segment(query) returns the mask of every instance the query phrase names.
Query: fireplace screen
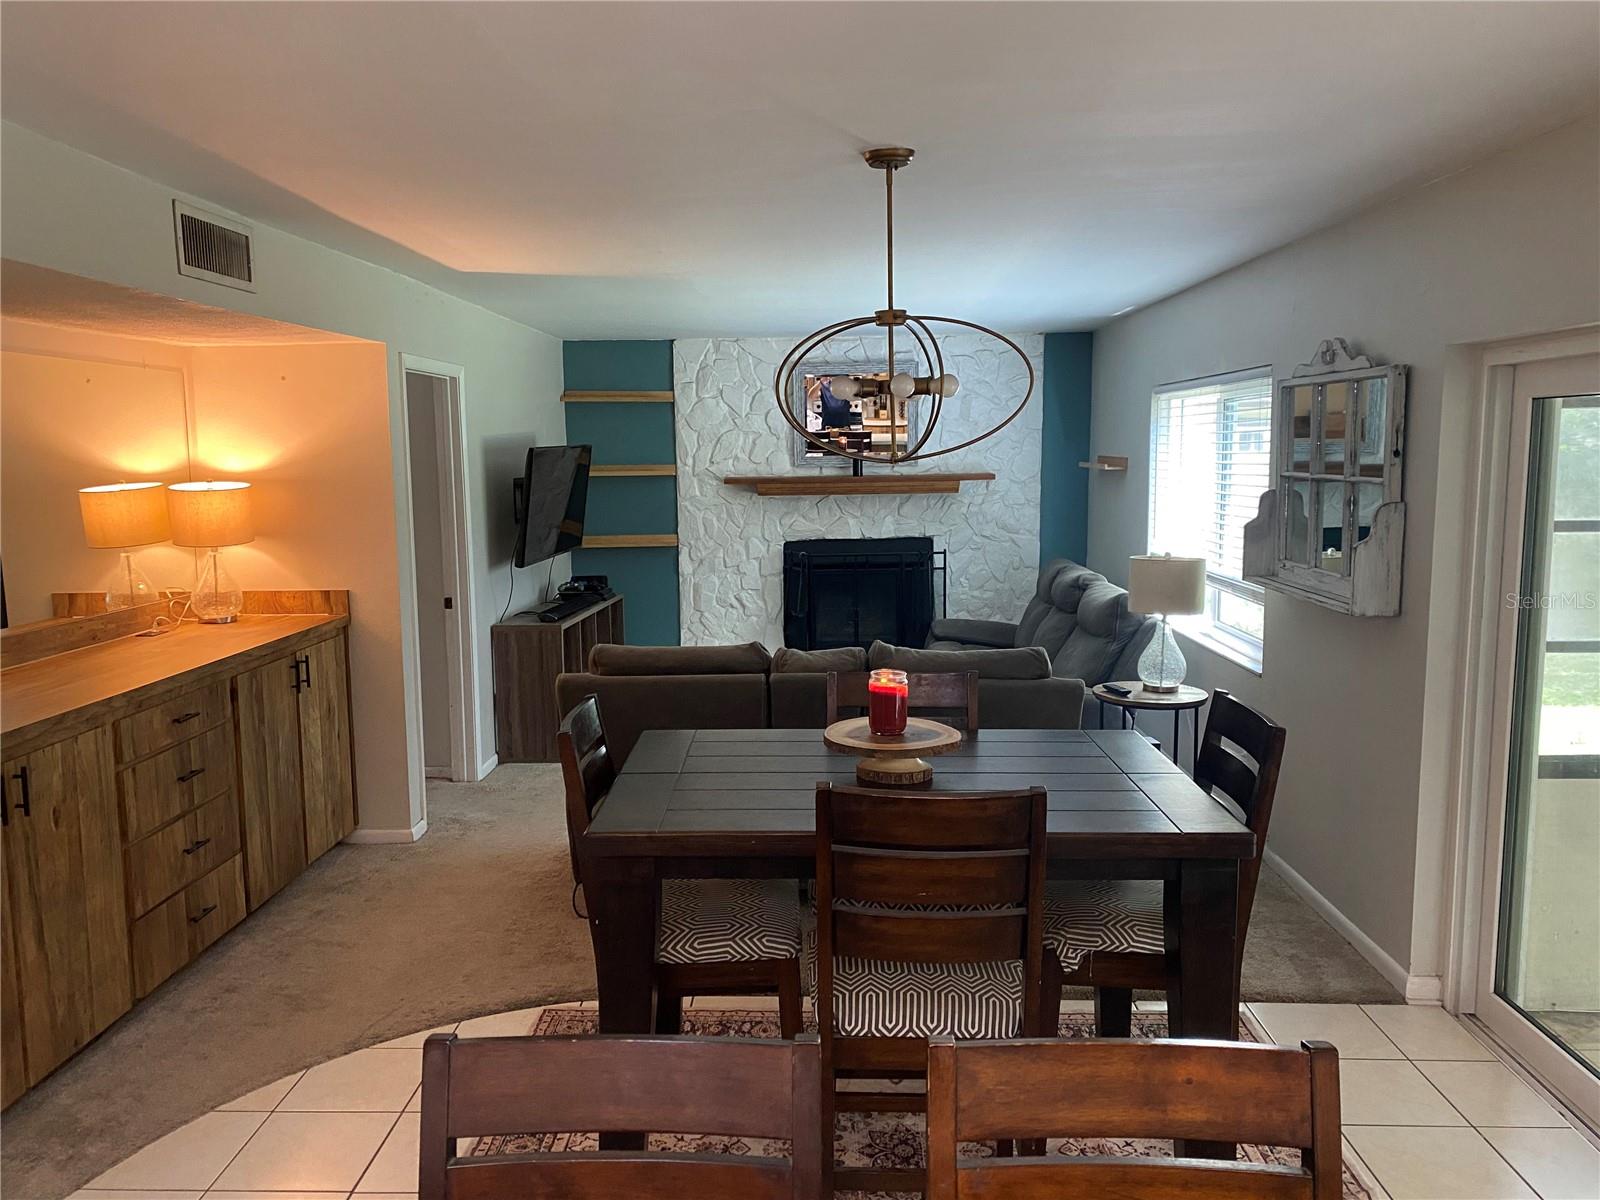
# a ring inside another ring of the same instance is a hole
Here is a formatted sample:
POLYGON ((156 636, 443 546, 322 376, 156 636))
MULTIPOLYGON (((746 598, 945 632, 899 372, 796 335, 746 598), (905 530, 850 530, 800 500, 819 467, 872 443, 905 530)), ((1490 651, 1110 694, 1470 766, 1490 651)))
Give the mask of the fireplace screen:
POLYGON ((936 552, 929 537, 876 539, 812 540, 784 544, 784 644, 793 649, 825 649, 852 646, 868 647, 875 639, 905 646, 923 646, 936 611, 934 576, 943 584, 942 552, 936 552))

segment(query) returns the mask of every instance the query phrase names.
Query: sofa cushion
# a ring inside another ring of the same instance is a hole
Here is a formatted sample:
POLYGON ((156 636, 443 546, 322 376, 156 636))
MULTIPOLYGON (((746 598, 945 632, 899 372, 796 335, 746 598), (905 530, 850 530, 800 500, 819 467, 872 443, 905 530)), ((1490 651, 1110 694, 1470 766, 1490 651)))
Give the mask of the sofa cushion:
POLYGON ((803 673, 858 672, 867 669, 867 651, 859 647, 847 647, 812 651, 798 650, 785 647, 776 651, 772 657, 771 669, 773 673, 803 673))
POLYGON ((973 649, 951 650, 917 649, 895 646, 875 641, 867 654, 871 668, 890 668, 915 673, 962 673, 976 671, 981 679, 1045 679, 1051 676, 1050 658, 1040 646, 1029 646, 1006 649, 973 649))
POLYGON ((590 651, 589 669, 593 674, 624 676, 764 674, 770 670, 771 658, 762 643, 752 642, 739 645, 709 646, 635 646, 597 643, 590 651))
POLYGON ((1086 680, 1092 683, 1105 681, 1124 648, 1144 622, 1144 617, 1128 612, 1128 592, 1097 576, 1076 599, 1076 626, 1052 660, 1056 675, 1086 680))
POLYGON ((1048 613, 1052 611, 1051 588, 1054 578, 1064 568, 1077 566, 1065 558, 1052 561, 1040 570, 1034 596, 1028 601, 1023 614, 1016 627, 1013 645, 1018 646, 1037 644, 1035 636, 1040 623, 1048 613))

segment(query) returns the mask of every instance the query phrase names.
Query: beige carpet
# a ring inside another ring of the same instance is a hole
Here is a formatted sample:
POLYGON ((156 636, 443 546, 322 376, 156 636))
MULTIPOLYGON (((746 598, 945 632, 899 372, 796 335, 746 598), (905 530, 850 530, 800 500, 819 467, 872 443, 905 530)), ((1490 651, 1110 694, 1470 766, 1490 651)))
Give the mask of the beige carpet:
MULTIPOLYGON (((417 845, 337 847, 192 966, 181 972, 5 1114, 0 1132, 0 1169, 6 1200, 58 1200, 157 1137, 221 1104, 288 1073, 377 1042, 456 1019, 594 995, 592 957, 585 924, 572 915, 559 771, 555 766, 503 767, 480 785, 432 784, 429 789, 429 833, 417 845)), ((1247 999, 1398 1002, 1400 998, 1350 946, 1270 874, 1264 874, 1246 957, 1243 991, 1247 999)))
MULTIPOLYGON (((882 1170, 922 1168, 926 1165, 926 1128, 923 1116, 881 1113, 839 1113, 834 1123, 834 1161, 842 1166, 882 1170)), ((772 1011, 692 1009, 685 1016, 685 1031, 709 1037, 779 1038, 778 1020, 772 1011)), ((789 1143, 749 1138, 673 1134, 650 1136, 648 1149, 666 1152, 789 1157, 789 1143)), ((591 1133, 497 1135, 480 1139, 470 1148, 471 1158, 524 1153, 560 1153, 597 1150, 597 1137, 591 1133)), ((1172 1140, 1112 1138, 1053 1139, 1047 1141, 1046 1155, 1172 1158, 1172 1140)), ((548 1009, 538 1014, 527 1032, 540 1036, 580 1036, 596 1032, 596 1013, 566 1009, 548 1009)), ((1247 1145, 1239 1148, 1239 1157, 1248 1162, 1300 1167, 1300 1152, 1280 1147, 1247 1145)), ((1166 1013, 1136 1013, 1133 1019, 1133 1037, 1162 1038, 1168 1034, 1166 1013)), ((1062 1014, 1057 1035, 1068 1039, 1094 1037, 1094 1019, 1090 1014, 1062 1014)), ((1372 1193, 1346 1167, 1343 1172, 1342 1200, 1372 1200, 1372 1193)), ((845 1200, 891 1200, 898 1192, 839 1192, 845 1200)), ((962 1157, 992 1154, 991 1145, 962 1144, 962 1157)), ((1241 1025, 1241 1040, 1257 1040, 1248 1026, 1241 1025)))

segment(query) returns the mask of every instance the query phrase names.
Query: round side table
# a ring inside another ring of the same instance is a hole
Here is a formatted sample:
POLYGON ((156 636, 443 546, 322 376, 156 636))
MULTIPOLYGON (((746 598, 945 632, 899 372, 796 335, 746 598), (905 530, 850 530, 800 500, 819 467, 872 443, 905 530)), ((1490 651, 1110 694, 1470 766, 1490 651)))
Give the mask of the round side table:
POLYGON ((962 740, 961 731, 931 720, 909 716, 902 735, 879 737, 871 733, 868 718, 854 717, 835 722, 823 731, 824 744, 832 751, 862 755, 856 767, 857 782, 864 785, 907 787, 931 782, 933 768, 920 756, 933 756, 954 750, 962 740))
POLYGON ((1197 764, 1199 736, 1198 710, 1208 702, 1210 696, 1204 689, 1183 684, 1174 692, 1154 692, 1145 690, 1140 680, 1114 681, 1116 686, 1128 688, 1128 696, 1121 696, 1106 690, 1106 684, 1095 685, 1091 692, 1099 702, 1118 706, 1124 728, 1137 728, 1136 712, 1155 710, 1171 712, 1173 719, 1173 741, 1169 755, 1174 762, 1178 761, 1182 713, 1188 711, 1194 714, 1191 718, 1192 733, 1191 778, 1197 764))

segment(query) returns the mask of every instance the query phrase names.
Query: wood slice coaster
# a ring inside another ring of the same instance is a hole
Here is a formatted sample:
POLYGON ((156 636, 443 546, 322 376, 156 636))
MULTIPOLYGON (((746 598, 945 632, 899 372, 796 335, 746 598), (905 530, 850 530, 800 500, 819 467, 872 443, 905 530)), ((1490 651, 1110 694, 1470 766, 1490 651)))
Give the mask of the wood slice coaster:
POLYGON ((903 734, 886 737, 872 735, 867 717, 855 717, 836 722, 822 731, 825 745, 835 752, 861 754, 856 770, 857 782, 867 785, 906 787, 931 782, 934 769, 920 756, 933 756, 954 750, 962 741, 961 731, 931 720, 909 717, 903 734))

